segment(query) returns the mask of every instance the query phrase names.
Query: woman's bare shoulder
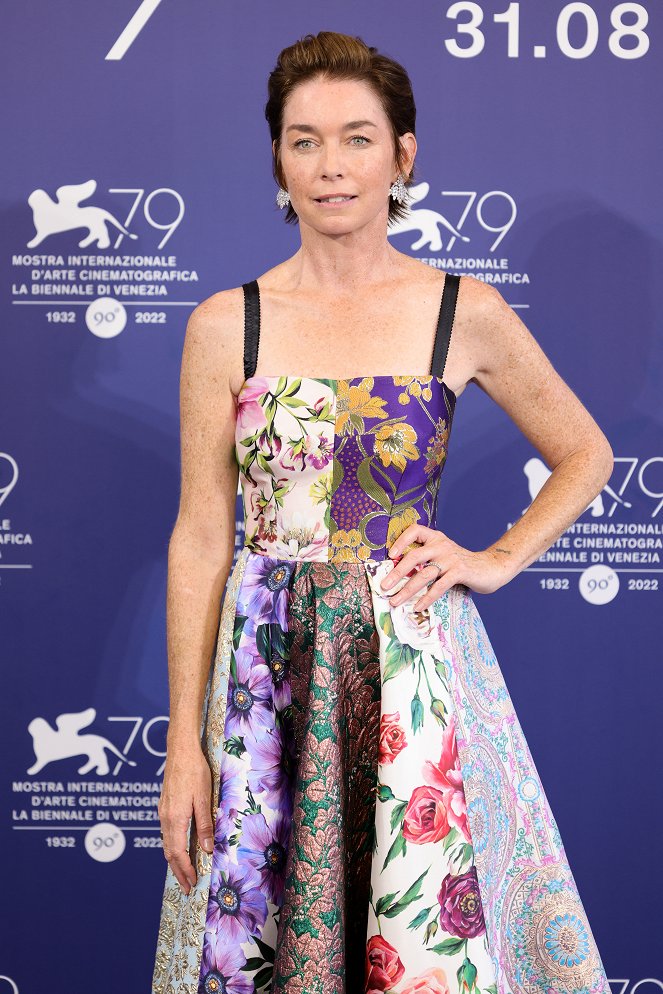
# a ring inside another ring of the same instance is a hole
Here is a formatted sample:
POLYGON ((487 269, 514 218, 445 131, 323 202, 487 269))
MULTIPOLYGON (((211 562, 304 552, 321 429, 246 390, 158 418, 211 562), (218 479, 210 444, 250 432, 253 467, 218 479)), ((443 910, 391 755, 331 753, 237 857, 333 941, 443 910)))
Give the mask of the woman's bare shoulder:
POLYGON ((463 274, 460 279, 454 325, 455 333, 464 338, 494 332, 494 326, 502 324, 507 313, 513 314, 512 309, 498 289, 491 284, 485 282, 470 274, 463 274))
POLYGON ((468 304, 472 306, 483 308, 487 308, 498 306, 500 300, 505 301, 499 290, 491 284, 486 282, 471 274, 463 274, 460 281, 460 286, 468 304))
POLYGON ((191 312, 187 322, 184 349, 200 364, 208 365, 219 376, 226 380, 230 389, 234 394, 242 384, 244 321, 244 294, 241 286, 217 291, 200 301, 191 312))
POLYGON ((494 355, 510 342, 514 336, 527 336, 528 331, 518 314, 497 287, 468 274, 461 277, 456 314, 456 327, 458 334, 475 353, 483 352, 488 356, 494 355))
POLYGON ((195 323, 204 326, 214 325, 222 322, 227 328, 243 309, 243 288, 239 286, 217 291, 199 302, 191 313, 190 318, 194 319, 195 323))

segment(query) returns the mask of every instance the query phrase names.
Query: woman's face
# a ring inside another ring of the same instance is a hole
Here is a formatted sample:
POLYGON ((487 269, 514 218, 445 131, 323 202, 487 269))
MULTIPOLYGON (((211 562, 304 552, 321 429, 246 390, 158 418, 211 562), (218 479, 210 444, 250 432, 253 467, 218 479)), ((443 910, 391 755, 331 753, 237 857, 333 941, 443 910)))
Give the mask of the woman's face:
MULTIPOLYGON (((386 226, 389 190, 398 173, 389 121, 370 84, 354 80, 332 80, 319 77, 296 86, 286 101, 281 139, 281 163, 292 205, 300 220, 321 231, 339 234, 355 230, 383 213, 386 226), (352 195, 351 201, 325 204, 319 199, 340 194, 352 195)), ((400 138, 406 154, 405 177, 409 173, 416 151, 416 139, 411 132, 400 138)))

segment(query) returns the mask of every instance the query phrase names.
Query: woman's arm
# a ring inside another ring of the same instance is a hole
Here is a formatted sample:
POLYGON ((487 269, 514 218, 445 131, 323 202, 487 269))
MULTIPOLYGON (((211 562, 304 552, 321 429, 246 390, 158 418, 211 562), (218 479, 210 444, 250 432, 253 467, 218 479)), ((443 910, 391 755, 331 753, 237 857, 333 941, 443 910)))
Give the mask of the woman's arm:
MULTIPOLYGON (((426 543, 406 554, 381 586, 387 589, 416 564, 432 560, 445 567, 443 575, 413 607, 421 611, 456 583, 463 583, 483 594, 497 589, 535 560, 575 521, 609 480, 613 465, 613 453, 605 434, 553 366, 521 319, 495 288, 476 280, 461 280, 457 316, 465 293, 465 318, 456 343, 458 353, 462 351, 469 377, 506 411, 553 472, 523 516, 491 546, 477 553, 463 548, 437 530, 414 525, 405 530, 392 545, 388 555, 397 557, 413 541, 426 543)), ((397 605, 422 589, 439 572, 433 567, 412 578, 390 602, 397 605)))
POLYGON ((211 853, 214 835, 211 806, 211 772, 201 746, 202 707, 218 625, 221 598, 233 563, 238 467, 235 457, 235 405, 228 378, 234 360, 227 327, 236 327, 237 291, 226 291, 206 300, 191 313, 187 326, 183 351, 180 386, 181 490, 178 515, 168 546, 167 637, 170 719, 167 740, 167 757, 159 812, 164 838, 164 853, 185 893, 197 878, 185 843, 189 819, 193 815, 199 844, 211 853))
POLYGON ((502 536, 486 550, 503 560, 508 580, 537 559, 582 513, 609 480, 613 466, 613 452, 606 436, 575 394, 556 371, 521 319, 495 288, 481 283, 481 292, 476 294, 478 310, 475 340, 477 367, 473 380, 506 411, 523 434, 537 450, 552 473, 524 515, 502 536))

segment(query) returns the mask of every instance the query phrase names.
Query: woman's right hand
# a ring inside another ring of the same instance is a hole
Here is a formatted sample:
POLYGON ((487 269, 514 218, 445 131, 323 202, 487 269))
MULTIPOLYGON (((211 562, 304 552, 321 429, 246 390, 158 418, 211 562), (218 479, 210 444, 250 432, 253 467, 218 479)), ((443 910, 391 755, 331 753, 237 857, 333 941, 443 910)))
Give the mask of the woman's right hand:
POLYGON ((183 747, 169 744, 158 811, 163 837, 163 852, 184 893, 188 895, 197 882, 196 870, 191 861, 187 845, 187 832, 189 821, 193 815, 192 840, 196 832, 200 848, 209 853, 213 852, 214 832, 211 806, 212 798, 212 784, 209 764, 199 745, 183 747))

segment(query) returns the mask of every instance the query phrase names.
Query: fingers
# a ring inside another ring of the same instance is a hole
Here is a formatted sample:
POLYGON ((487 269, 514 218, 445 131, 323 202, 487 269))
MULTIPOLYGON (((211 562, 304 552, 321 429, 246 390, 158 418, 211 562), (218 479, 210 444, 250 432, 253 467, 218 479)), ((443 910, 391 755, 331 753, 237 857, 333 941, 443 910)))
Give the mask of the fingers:
MULTIPOLYGON (((407 601, 411 601, 415 596, 428 588, 427 593, 444 577, 446 572, 441 574, 437 566, 430 566, 416 571, 406 584, 395 594, 389 598, 390 605, 397 606, 407 601)), ((426 605, 424 601, 427 594, 413 605, 413 610, 423 610, 426 605)), ((426 602, 430 603, 437 598, 434 596, 426 602)), ((435 596, 441 596, 440 592, 435 596)))
POLYGON ((413 606, 413 611, 424 611, 432 604, 441 597, 453 586, 458 582, 454 574, 452 569, 448 569, 434 582, 431 585, 421 598, 416 601, 413 606))
POLYGON ((212 853, 214 845, 214 831, 210 807, 210 799, 206 797, 194 801, 194 812, 195 830, 199 846, 207 853, 212 853))
POLYGON ((203 851, 211 853, 214 847, 214 833, 211 809, 212 787, 210 766, 199 748, 191 752, 187 749, 171 755, 172 766, 167 768, 158 811, 161 823, 164 855, 183 892, 188 895, 197 883, 196 869, 192 860, 196 851, 194 839, 203 851))
MULTIPOLYGON (((380 584, 381 589, 389 594, 404 578, 411 574, 415 567, 432 560, 444 565, 444 550, 447 539, 442 533, 428 529, 424 529, 434 537, 434 541, 430 539, 420 546, 405 553, 400 560, 384 578, 380 584)), ((424 585, 437 577, 440 571, 435 567, 431 567, 432 571, 417 570, 413 575, 410 580, 398 593, 394 593, 390 603, 397 604, 407 599, 419 590, 424 585), (424 578, 421 583, 418 575, 425 572, 424 578)), ((396 541, 400 544, 407 533, 407 529, 396 541)), ((394 543, 389 552, 391 558, 396 543, 394 543)))
POLYGON ((416 541, 425 542, 429 540, 434 536, 440 536, 440 532, 420 524, 414 524, 408 526, 398 537, 392 544, 389 550, 389 558, 398 558, 407 547, 412 543, 416 541))
POLYGON ((163 827, 164 836, 163 841, 164 856, 184 893, 188 895, 196 883, 196 872, 189 855, 187 844, 187 829, 181 825, 175 828, 167 823, 163 827))
MULTIPOLYGON (((403 555, 394 566, 380 584, 383 589, 395 586, 401 579, 409 574, 415 566, 428 561, 429 559, 434 558, 433 553, 433 544, 429 542, 419 547, 412 549, 403 555)), ((436 553, 439 557, 440 552, 436 553)))

